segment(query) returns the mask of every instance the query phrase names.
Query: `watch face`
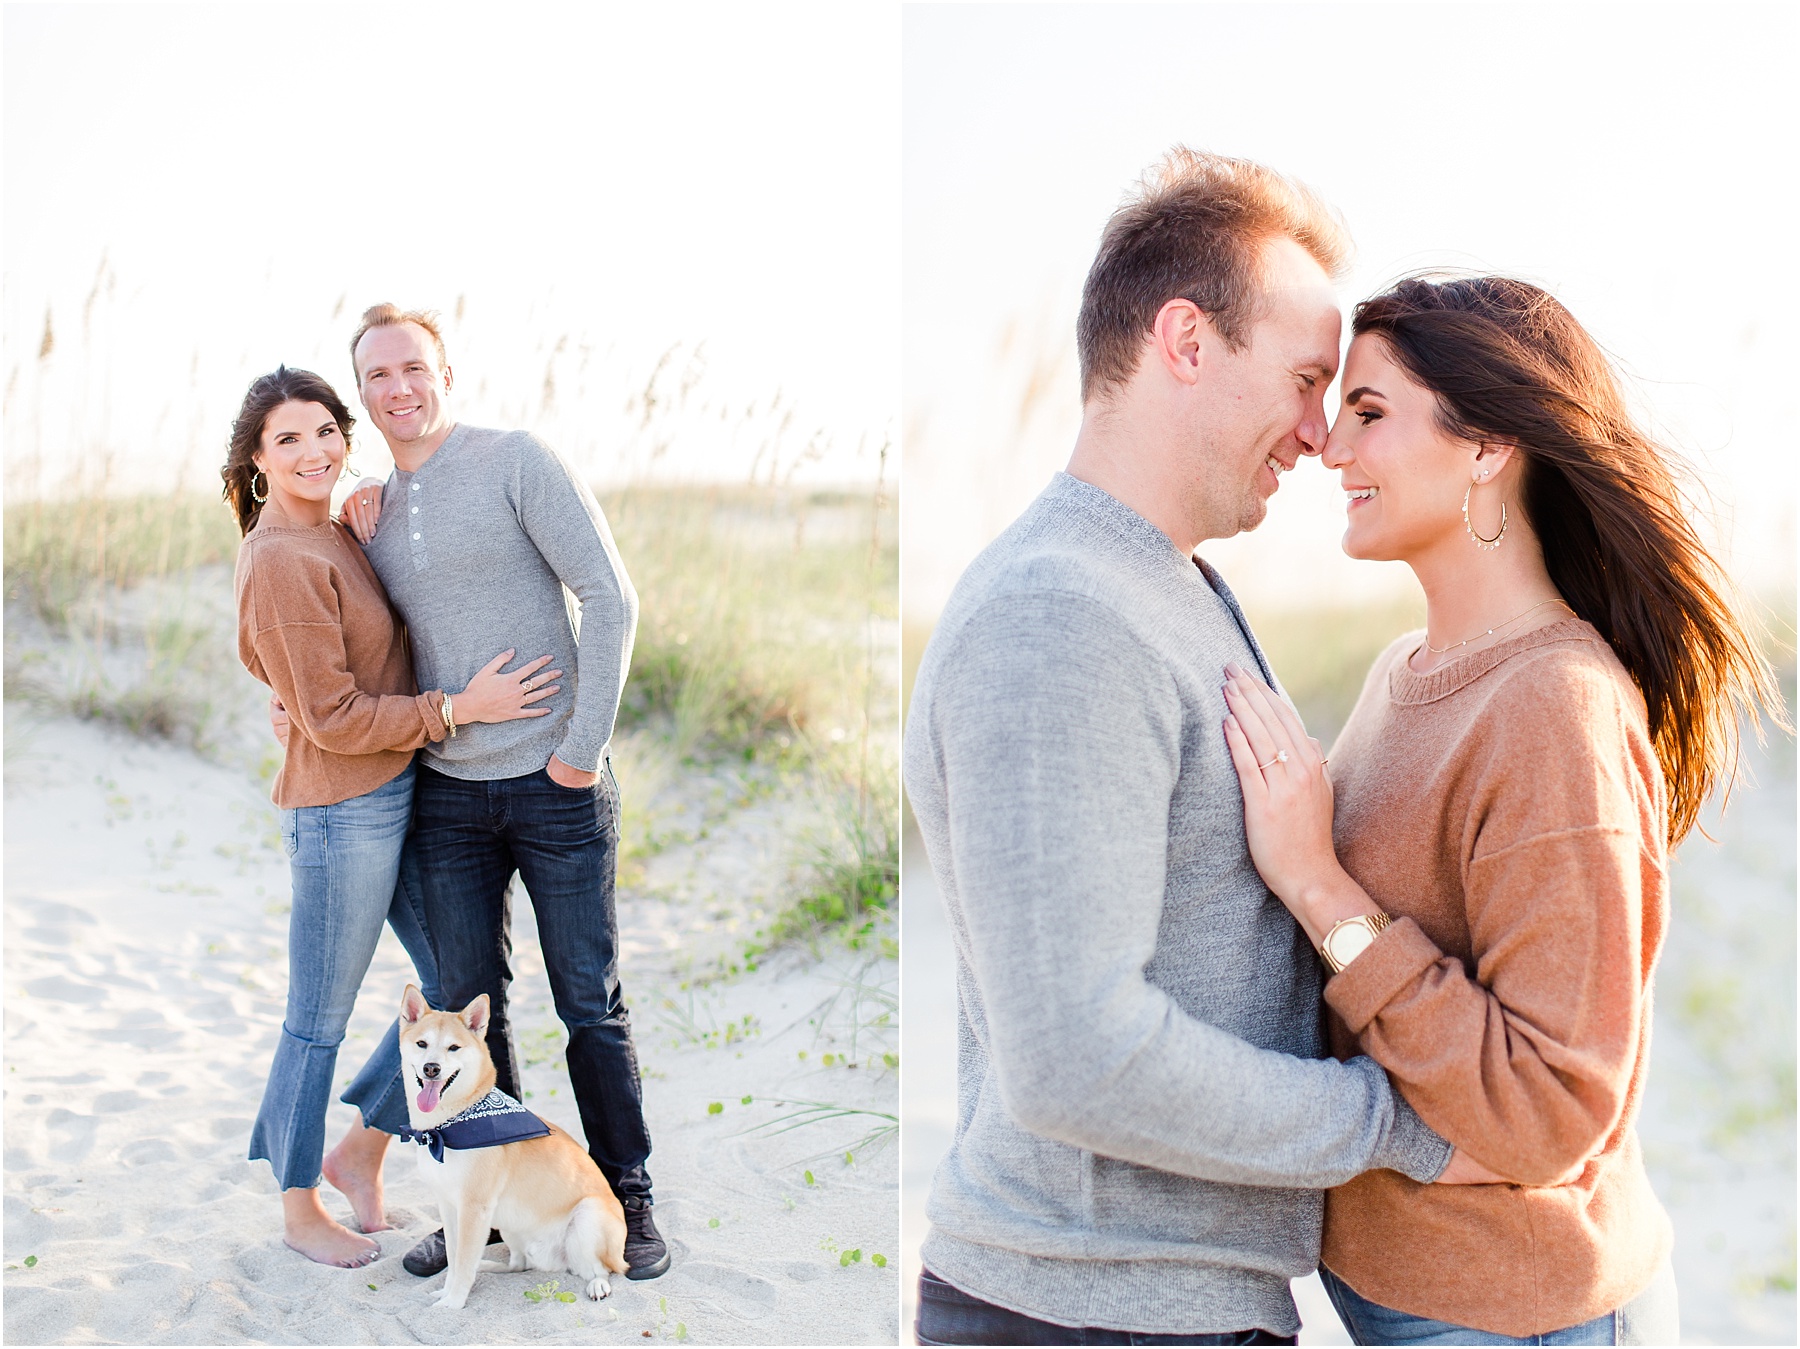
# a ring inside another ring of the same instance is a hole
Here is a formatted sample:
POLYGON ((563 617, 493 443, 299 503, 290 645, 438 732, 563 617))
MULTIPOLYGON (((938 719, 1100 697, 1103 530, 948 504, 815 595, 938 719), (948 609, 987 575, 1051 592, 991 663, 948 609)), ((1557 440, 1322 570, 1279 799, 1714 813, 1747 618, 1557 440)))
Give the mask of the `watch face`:
POLYGON ((1332 960, 1340 970, 1352 961, 1373 943, 1375 935, 1364 923, 1349 923, 1335 929, 1329 936, 1326 949, 1332 960))

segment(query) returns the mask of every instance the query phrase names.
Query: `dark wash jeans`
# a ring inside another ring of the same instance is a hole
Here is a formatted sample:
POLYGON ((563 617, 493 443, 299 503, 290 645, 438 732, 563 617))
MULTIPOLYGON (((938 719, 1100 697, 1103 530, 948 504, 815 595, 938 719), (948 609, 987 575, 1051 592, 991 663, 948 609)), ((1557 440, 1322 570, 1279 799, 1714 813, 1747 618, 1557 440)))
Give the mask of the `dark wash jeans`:
POLYGON ((1293 1337, 1280 1337, 1259 1329, 1213 1334, 1174 1335, 1095 1328, 1073 1328, 1046 1322, 987 1303, 948 1284, 926 1269, 921 1274, 916 1338, 921 1345, 1293 1345, 1293 1337))
POLYGON ((520 1099, 519 1058, 505 996, 512 980, 510 924, 513 874, 516 869, 532 900, 556 1011, 568 1030, 567 1065, 590 1154, 619 1198, 650 1197, 652 1183, 644 1167, 650 1151, 637 1059, 617 971, 617 929, 614 888, 619 822, 617 787, 607 763, 591 788, 568 789, 551 780, 546 770, 511 779, 464 781, 419 764, 412 842, 447 1007, 458 1011, 483 992, 490 997, 492 1015, 486 1037, 501 1089, 520 1099))

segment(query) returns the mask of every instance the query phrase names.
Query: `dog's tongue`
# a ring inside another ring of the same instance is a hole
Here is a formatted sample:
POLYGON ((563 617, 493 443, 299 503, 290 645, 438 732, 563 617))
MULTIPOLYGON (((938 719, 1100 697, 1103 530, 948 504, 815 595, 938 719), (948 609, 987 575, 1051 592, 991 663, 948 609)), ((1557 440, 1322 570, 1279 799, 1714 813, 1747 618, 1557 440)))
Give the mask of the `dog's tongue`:
POLYGON ((428 1113, 435 1109, 441 1093, 442 1085, 441 1080, 433 1079, 424 1082, 422 1088, 417 1097, 417 1104, 421 1112, 428 1113))

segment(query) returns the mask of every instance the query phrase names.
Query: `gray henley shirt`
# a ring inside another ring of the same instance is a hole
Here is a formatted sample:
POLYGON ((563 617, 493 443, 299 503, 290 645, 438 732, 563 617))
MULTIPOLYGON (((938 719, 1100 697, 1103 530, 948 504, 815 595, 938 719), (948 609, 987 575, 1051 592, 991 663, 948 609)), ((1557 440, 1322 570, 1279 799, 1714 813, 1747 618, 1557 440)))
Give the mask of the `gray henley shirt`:
POLYGON ((1274 681, 1236 601, 1214 571, 1181 555, 1160 530, 1100 489, 1063 474, 968 568, 943 612, 917 674, 905 741, 905 781, 952 924, 959 994, 958 1121, 953 1144, 932 1180, 923 1262, 944 1280, 984 1300, 1055 1323, 1154 1333, 1295 1332, 1300 1324, 1287 1282, 1317 1265, 1324 1188, 1382 1166, 1428 1181, 1446 1165, 1450 1148, 1405 1105, 1374 1060, 1325 1058, 1319 961, 1299 927, 1263 884, 1246 851, 1241 793, 1222 732, 1224 663, 1234 660, 1274 681))
POLYGON ((377 533, 364 550, 408 628, 417 685, 457 693, 492 658, 509 647, 517 651, 507 670, 548 653, 561 691, 536 705, 551 708, 549 716, 467 726, 421 751, 430 767, 455 778, 487 780, 521 776, 544 769, 553 753, 573 769, 595 772, 609 742, 632 652, 639 604, 601 510, 591 491, 562 458, 528 432, 491 430, 459 424, 415 474, 395 472, 386 483, 377 533))

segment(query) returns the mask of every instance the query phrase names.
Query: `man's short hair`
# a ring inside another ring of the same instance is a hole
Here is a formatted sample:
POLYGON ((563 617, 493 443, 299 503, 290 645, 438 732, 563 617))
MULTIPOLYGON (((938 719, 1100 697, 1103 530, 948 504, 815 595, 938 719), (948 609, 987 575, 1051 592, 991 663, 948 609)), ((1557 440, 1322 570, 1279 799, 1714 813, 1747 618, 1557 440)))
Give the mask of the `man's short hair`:
POLYGON ((1241 350, 1261 313, 1264 296, 1259 268, 1262 246, 1271 238, 1289 236, 1306 249, 1335 281, 1346 270, 1352 246, 1341 220, 1309 188, 1260 164, 1175 146, 1151 171, 1110 219, 1085 284, 1077 329, 1083 403, 1132 377, 1157 313, 1171 299, 1187 298, 1206 314, 1229 349, 1241 350))
POLYGON ((373 328, 411 323, 421 327, 429 333, 435 344, 440 370, 448 367, 447 354, 439 326, 439 316, 435 311, 421 310, 401 310, 395 304, 383 302, 372 306, 365 310, 350 342, 353 370, 360 385, 360 375, 355 363, 357 347, 362 337, 373 328))

